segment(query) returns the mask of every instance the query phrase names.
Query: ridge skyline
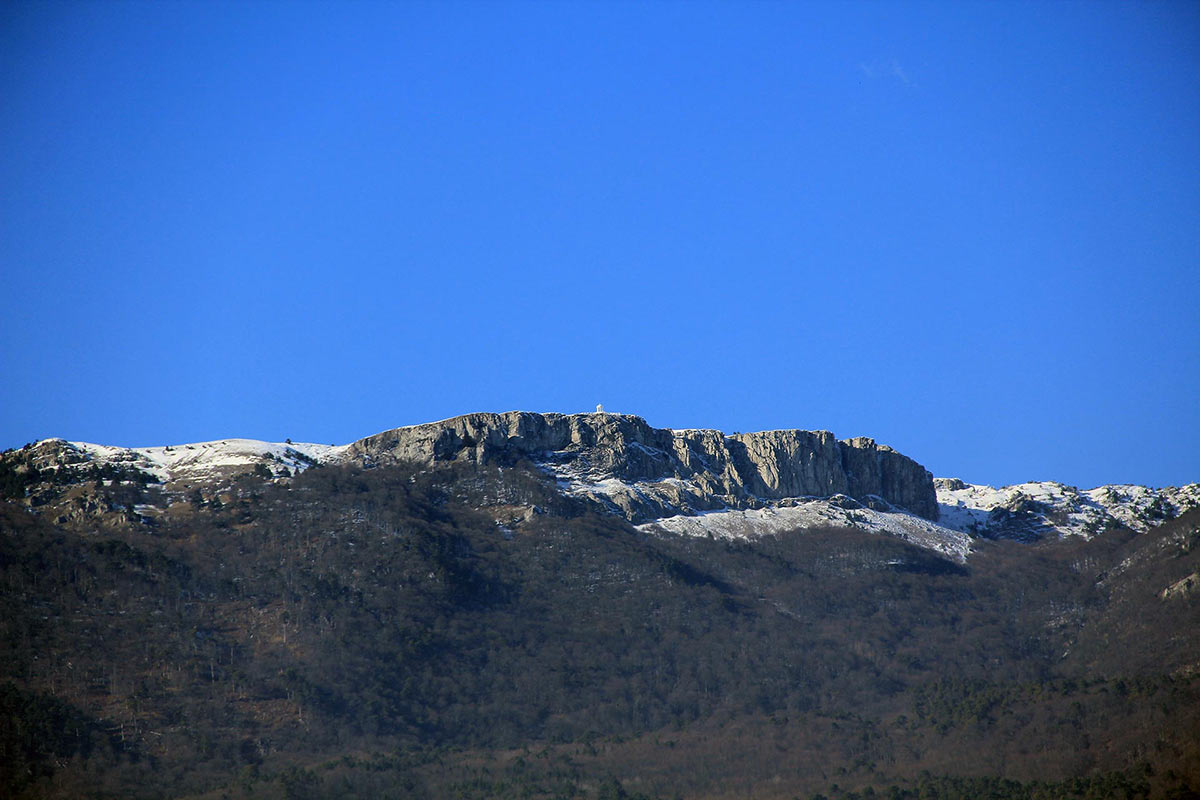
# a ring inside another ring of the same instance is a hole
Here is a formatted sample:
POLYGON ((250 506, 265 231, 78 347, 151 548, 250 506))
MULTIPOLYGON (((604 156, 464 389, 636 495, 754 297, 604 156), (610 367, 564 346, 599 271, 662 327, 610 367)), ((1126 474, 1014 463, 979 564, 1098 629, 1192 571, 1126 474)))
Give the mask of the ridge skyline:
MULTIPOLYGON (((1029 481, 998 487, 935 476, 926 466, 868 436, 839 440, 831 432, 792 429, 730 434, 714 429, 668 429, 651 427, 641 416, 613 412, 549 413, 515 411, 501 413, 481 412, 387 430, 339 445, 234 438, 139 448, 127 448, 55 438, 6 454, 10 470, 32 469, 33 481, 70 482, 94 468, 132 470, 136 481, 154 483, 174 497, 249 475, 268 480, 286 480, 316 465, 357 468, 457 462, 503 466, 531 465, 563 493, 645 529, 738 539, 799 526, 844 524, 894 535, 965 561, 976 537, 1037 540, 1049 535, 1090 537, 1115 525, 1137 531, 1200 506, 1200 482, 1153 489, 1141 484, 1110 484, 1084 489, 1059 481, 1029 481)), ((40 489, 29 496, 34 504, 46 502, 40 489)))
POLYGON ((650 423, 644 415, 612 410, 568 412, 550 411, 532 411, 514 408, 503 412, 476 411, 457 414, 427 421, 380 428, 373 433, 326 443, 314 437, 269 439, 246 436, 224 436, 186 441, 176 440, 170 443, 127 445, 93 439, 50 436, 3 448, 7 450, 20 449, 26 445, 58 440, 71 444, 136 451, 156 450, 236 442, 272 445, 314 446, 328 450, 342 450, 363 441, 392 431, 437 425, 468 417, 486 414, 504 415, 521 414, 540 416, 584 417, 602 415, 622 417, 640 421, 652 429, 676 432, 711 432, 730 437, 746 434, 758 434, 784 432, 827 433, 840 442, 862 439, 870 440, 880 446, 909 457, 928 470, 936 481, 956 480, 972 486, 999 490, 1033 484, 1055 484, 1077 489, 1088 490, 1126 486, 1160 489, 1190 486, 1199 481, 1193 480, 1165 484, 1131 481, 1115 481, 1095 484, 1075 483, 1054 477, 1034 477, 1003 483, 975 481, 948 471, 937 470, 920 459, 911 457, 903 450, 870 435, 842 436, 827 428, 776 427, 753 430, 730 430, 714 427, 659 427, 650 423))

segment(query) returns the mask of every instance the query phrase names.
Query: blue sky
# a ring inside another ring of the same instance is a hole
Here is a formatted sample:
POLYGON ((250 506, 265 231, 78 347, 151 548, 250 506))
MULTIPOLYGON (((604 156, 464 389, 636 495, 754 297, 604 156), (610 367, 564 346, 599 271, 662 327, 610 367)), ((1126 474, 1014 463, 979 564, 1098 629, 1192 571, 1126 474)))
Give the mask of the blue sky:
POLYGON ((352 3, 16 3, 0 6, 0 448, 52 436, 135 447, 239 436, 343 443, 387 428, 481 410, 586 411, 598 402, 664 427, 711 427, 734 431, 797 427, 876 437, 944 475, 995 484, 1050 478, 1085 487, 1112 482, 1173 485, 1200 480, 1200 6, 1192 3, 352 3))

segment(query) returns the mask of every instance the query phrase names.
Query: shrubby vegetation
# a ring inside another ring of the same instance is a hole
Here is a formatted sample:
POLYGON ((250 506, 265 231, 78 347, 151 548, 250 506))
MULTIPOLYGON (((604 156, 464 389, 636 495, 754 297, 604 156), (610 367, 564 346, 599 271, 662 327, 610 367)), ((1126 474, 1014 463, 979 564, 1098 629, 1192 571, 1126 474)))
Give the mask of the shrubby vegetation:
MULTIPOLYGON (((751 543, 648 536, 563 497, 534 470, 449 464, 437 467, 315 468, 284 481, 246 474, 221 491, 194 492, 150 526, 133 519, 118 524, 50 523, 14 504, 0 504, 0 679, 0 752, 11 754, 0 793, 13 796, 408 797, 870 797, 1014 797, 1165 796, 1200 789, 1200 683, 1182 667, 1200 662, 1196 641, 1197 603, 1164 604, 1155 593, 1167 577, 1195 570, 1200 550, 1171 549, 1173 527, 1135 538, 1119 533, 1087 543, 984 543, 966 568, 894 539, 845 530, 808 531, 751 543)), ((149 490, 134 479, 99 488, 131 507, 149 490)))
POLYGON ((18 499, 24 497, 28 488, 38 482, 41 477, 40 472, 34 468, 19 469, 16 461, 0 458, 0 499, 18 499))

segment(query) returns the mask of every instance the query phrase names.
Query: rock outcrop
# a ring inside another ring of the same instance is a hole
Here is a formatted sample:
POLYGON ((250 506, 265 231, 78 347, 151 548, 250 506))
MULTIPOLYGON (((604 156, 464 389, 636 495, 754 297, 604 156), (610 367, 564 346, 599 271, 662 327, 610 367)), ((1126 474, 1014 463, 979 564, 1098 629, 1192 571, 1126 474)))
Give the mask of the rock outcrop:
POLYGON ((839 441, 828 431, 782 430, 728 435, 716 430, 676 430, 652 428, 640 417, 605 413, 567 415, 512 412, 471 414, 437 422, 391 430, 354 442, 342 457, 366 464, 406 461, 426 462, 460 460, 505 464, 525 459, 542 465, 585 495, 595 486, 594 498, 609 503, 634 521, 722 508, 752 508, 790 498, 847 495, 864 502, 890 504, 931 520, 937 520, 938 508, 932 475, 918 463, 866 437, 839 441))
POLYGON ((1185 599, 1200 593, 1200 571, 1189 575, 1165 588, 1160 594, 1160 598, 1164 600, 1181 599, 1185 599))
POLYGON ((1088 538, 1108 529, 1119 528, 1143 532, 1200 506, 1200 484, 1158 488, 1133 485, 1108 485, 1086 490, 1053 481, 1030 482, 998 488, 971 484, 952 478, 938 478, 934 481, 940 507, 939 521, 944 525, 980 537, 1033 542, 1048 536, 1080 535, 1088 538))

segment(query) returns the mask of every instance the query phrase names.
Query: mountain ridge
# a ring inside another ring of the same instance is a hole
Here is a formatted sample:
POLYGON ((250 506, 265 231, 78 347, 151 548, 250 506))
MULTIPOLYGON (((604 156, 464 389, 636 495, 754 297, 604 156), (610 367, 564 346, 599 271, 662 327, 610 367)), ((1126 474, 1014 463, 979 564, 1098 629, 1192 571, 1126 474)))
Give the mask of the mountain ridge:
POLYGON ((928 519, 936 519, 937 507, 931 473, 913 460, 867 437, 839 440, 829 431, 782 430, 727 434, 717 430, 652 428, 642 417, 602 412, 570 415, 510 412, 470 414, 431 424, 394 429, 359 440, 348 447, 346 457, 367 463, 383 460, 506 462, 526 457, 560 478, 576 485, 615 478, 631 488, 627 491, 599 493, 633 523, 680 513, 761 506, 765 502, 798 497, 845 494, 863 501, 874 495, 928 519))
MULTIPOLYGON (((161 486, 165 494, 182 494, 253 471, 263 479, 285 479, 318 464, 355 464, 367 468, 401 462, 429 463, 454 461, 506 465, 527 461, 556 480, 560 490, 622 516, 645 531, 754 538, 796 528, 834 524, 894 535, 960 560, 967 558, 971 538, 1007 538, 1032 541, 1051 535, 1093 535, 1112 526, 1139 531, 1200 505, 1200 484, 1155 489, 1133 485, 1108 485, 1085 491, 1049 480, 995 488, 934 476, 916 461, 865 436, 839 440, 831 432, 792 429, 726 434, 718 430, 653 428, 642 417, 604 412, 571 414, 514 411, 473 413, 384 431, 341 445, 235 439, 141 448, 124 448, 51 438, 6 453, 3 459, 10 483, 30 482, 30 506, 42 505, 46 495, 32 486, 31 475, 52 476, 60 482, 95 477, 101 469, 161 486)), ((138 513, 153 515, 156 504, 142 502, 138 513)))
MULTIPOLYGON (((788 497, 631 523, 615 500, 688 478, 652 479, 670 454, 619 432, 633 421, 613 418, 614 436, 588 439, 597 426, 577 419, 578 447, 546 452, 527 429, 523 446, 510 446, 508 424, 538 424, 489 415, 472 420, 469 445, 450 424, 388 435, 357 447, 236 439, 136 450, 51 440, 0 455, 0 637, 6 652, 0 683, 0 750, 20 757, 0 766, 0 795, 36 797, 364 797, 398 785, 411 797, 758 797, 771 800, 808 796, 925 796, 923 774, 983 781, 949 797, 978 797, 996 778, 1071 782, 1037 797, 1123 796, 1159 800, 1200 785, 1196 729, 1199 686, 1200 507, 1157 525, 1191 497, 1129 487, 1091 494, 1058 484, 1025 484, 1007 492, 940 478, 939 516, 976 525, 968 534, 912 514, 876 495, 788 497), (1112 520, 1097 533, 1062 535, 1095 508, 1111 502, 1112 520), (1120 790, 1152 767, 1161 790, 1120 790), (632 789, 606 791, 596 781, 609 773, 632 789), (405 454, 440 442, 442 460, 405 454), (389 753, 387 764, 359 762, 369 753, 389 753)), ((1020 784, 995 797, 1033 797, 1033 784, 1020 784)))

